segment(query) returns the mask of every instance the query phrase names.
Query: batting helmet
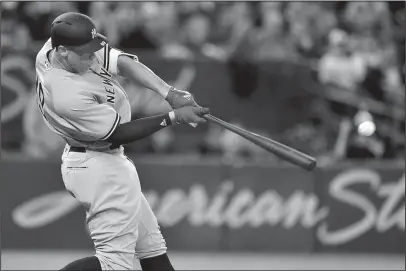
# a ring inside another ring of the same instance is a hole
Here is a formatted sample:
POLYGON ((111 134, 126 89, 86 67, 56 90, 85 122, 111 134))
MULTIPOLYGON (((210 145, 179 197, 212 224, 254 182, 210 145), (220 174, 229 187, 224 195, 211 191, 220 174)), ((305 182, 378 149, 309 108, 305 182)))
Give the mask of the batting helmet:
POLYGON ((62 14, 55 19, 51 25, 51 35, 52 47, 55 48, 61 45, 74 48, 82 52, 95 52, 101 49, 107 41, 106 37, 98 33, 94 22, 91 18, 81 13, 69 12, 62 14))

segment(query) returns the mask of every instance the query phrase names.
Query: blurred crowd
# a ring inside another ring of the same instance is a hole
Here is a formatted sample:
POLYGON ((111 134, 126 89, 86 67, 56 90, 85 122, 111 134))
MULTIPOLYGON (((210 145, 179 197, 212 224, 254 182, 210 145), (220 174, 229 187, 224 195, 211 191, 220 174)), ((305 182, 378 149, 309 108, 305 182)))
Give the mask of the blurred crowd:
POLYGON ((95 20, 98 27, 108 38, 111 45, 122 48, 159 50, 164 55, 176 57, 190 57, 195 54, 222 59, 236 52, 257 59, 280 58, 286 60, 297 60, 301 58, 319 58, 330 51, 331 43, 338 44, 343 38, 335 30, 339 29, 347 34, 351 44, 349 50, 359 53, 372 65, 396 65, 393 38, 395 34, 389 4, 385 2, 225 2, 196 1, 187 2, 75 2, 2 2, 2 46, 13 44, 23 48, 36 41, 42 42, 48 38, 50 22, 58 15, 67 11, 77 11, 87 14, 95 20))
MULTIPOLYGON (((292 143, 306 139, 311 140, 317 138, 310 145, 327 153, 335 153, 331 157, 348 156, 350 141, 357 149, 367 145, 368 151, 361 156, 384 158, 390 141, 393 154, 399 148, 404 129, 404 81, 404 5, 385 2, 219 2, 103 2, 1 2, 2 12, 1 36, 2 48, 10 46, 14 50, 24 50, 37 44, 41 45, 49 36, 49 24, 56 16, 67 11, 77 11, 87 14, 94 19, 100 32, 107 36, 111 45, 123 49, 138 49, 153 51, 164 58, 181 59, 205 58, 223 62, 232 59, 247 59, 251 61, 279 60, 303 63, 312 67, 317 81, 326 86, 326 92, 316 99, 314 107, 320 116, 308 123, 301 123, 289 130, 284 138, 292 143), (369 121, 375 126, 373 136, 365 136, 357 130, 358 125, 369 121), (321 127, 330 124, 336 127, 320 136, 321 127), (335 138, 331 144, 331 137, 335 138)), ((252 150, 245 152, 257 154, 257 148, 241 143, 226 132, 209 128, 207 143, 217 138, 217 143, 209 143, 204 149, 217 148, 233 155, 240 149, 252 150)), ((169 129, 155 136, 157 146, 170 144, 173 137, 169 129)), ((394 154, 386 155, 393 158, 394 154)))

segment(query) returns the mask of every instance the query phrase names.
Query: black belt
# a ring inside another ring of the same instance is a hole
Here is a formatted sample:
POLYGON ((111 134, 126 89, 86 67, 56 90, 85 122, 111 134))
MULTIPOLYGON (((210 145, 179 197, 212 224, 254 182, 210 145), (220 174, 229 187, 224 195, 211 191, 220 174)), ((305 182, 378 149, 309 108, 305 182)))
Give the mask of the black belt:
MULTIPOLYGON (((71 146, 69 151, 71 152, 75 152, 84 153, 86 152, 86 148, 85 147, 81 147, 71 146)), ((114 150, 120 148, 120 145, 116 146, 118 145, 112 145, 108 148, 111 150, 114 150)))

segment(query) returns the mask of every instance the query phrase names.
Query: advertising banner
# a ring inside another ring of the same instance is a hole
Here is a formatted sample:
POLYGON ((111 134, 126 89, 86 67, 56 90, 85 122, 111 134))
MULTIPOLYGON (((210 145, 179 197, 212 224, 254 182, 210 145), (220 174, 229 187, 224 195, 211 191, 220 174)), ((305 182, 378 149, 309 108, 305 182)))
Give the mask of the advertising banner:
POLYGON ((256 165, 247 165, 243 167, 230 167, 227 181, 223 183, 224 189, 228 186, 230 190, 229 203, 224 213, 225 220, 228 231, 225 237, 224 249, 233 250, 308 252, 313 251, 313 242, 312 217, 314 206, 317 202, 317 197, 314 193, 312 174, 297 168, 287 167, 280 168, 256 165))
POLYGON ((318 172, 315 180, 317 192, 320 197, 321 203, 328 211, 323 223, 315 231, 316 251, 331 252, 351 251, 358 252, 405 252, 404 236, 405 224, 405 184, 404 165, 378 165, 372 166, 354 166, 350 168, 332 168, 318 172))
MULTIPOLYGON (((157 217, 169 247, 174 250, 207 251, 330 252, 375 252, 404 253, 404 170, 401 166, 383 167, 378 165, 364 166, 351 166, 327 168, 310 173, 297 168, 286 166, 274 167, 256 164, 237 167, 223 164, 219 161, 191 161, 184 163, 155 161, 150 162, 134 159, 140 176, 143 191, 157 217)), ((78 249, 91 248, 92 244, 85 229, 84 212, 72 197, 64 190, 58 162, 5 161, 1 164, 0 175, 3 190, 8 192, 1 198, 2 214, 2 249, 52 248, 59 249, 65 248, 78 249)))

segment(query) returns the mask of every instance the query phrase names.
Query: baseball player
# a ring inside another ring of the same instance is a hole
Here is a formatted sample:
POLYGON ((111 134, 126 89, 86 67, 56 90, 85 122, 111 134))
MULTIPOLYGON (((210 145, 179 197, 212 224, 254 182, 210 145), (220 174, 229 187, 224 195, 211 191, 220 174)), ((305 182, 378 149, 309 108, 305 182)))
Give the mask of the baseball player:
POLYGON ((63 138, 67 143, 62 156, 61 170, 64 184, 68 192, 80 202, 86 212, 86 222, 96 251, 95 256, 84 258, 69 264, 61 270, 132 270, 135 257, 139 259, 142 270, 174 270, 166 254, 167 247, 156 219, 141 190, 139 178, 135 166, 125 155, 123 145, 146 137, 170 125, 185 123, 205 123, 203 115, 208 113, 209 109, 198 106, 189 92, 177 90, 166 83, 138 60, 137 56, 125 53, 108 45, 106 38, 97 32, 94 22, 88 16, 78 13, 69 12, 58 16, 51 25, 51 37, 45 44, 36 57, 37 93, 38 106, 48 127, 63 138), (174 109, 168 113, 131 121, 130 106, 126 92, 117 80, 117 76, 124 76, 160 94, 174 109))

